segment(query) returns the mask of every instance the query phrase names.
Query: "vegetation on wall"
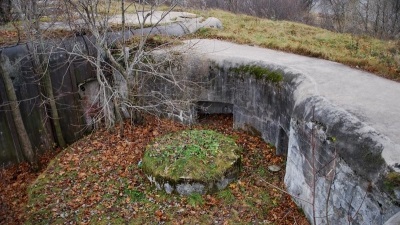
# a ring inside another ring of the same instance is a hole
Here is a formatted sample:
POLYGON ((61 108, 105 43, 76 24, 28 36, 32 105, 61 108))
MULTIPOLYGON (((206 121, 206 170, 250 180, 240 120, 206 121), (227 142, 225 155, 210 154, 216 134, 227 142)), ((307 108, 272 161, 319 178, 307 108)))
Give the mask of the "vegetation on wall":
POLYGON ((385 187, 389 192, 393 193, 395 189, 396 190, 399 190, 400 188, 400 173, 394 172, 389 172, 386 176, 384 182, 385 187))
POLYGON ((240 74, 243 73, 249 74, 253 76, 257 79, 261 79, 275 83, 279 82, 283 80, 283 76, 282 72, 268 69, 260 66, 254 65, 243 65, 238 67, 232 68, 232 72, 233 71, 240 74))

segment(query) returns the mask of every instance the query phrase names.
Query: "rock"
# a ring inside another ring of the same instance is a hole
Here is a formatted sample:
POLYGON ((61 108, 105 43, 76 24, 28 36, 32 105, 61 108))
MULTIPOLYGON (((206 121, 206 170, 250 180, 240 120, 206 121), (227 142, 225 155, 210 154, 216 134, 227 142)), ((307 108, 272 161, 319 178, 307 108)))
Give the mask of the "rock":
POLYGON ((269 166, 268 167, 269 171, 273 172, 277 172, 281 170, 281 167, 280 167, 276 165, 271 165, 269 166))
POLYGON ((265 187, 265 185, 263 181, 261 180, 256 180, 254 184, 258 187, 265 187))
POLYGON ((223 29, 223 25, 222 22, 218 19, 214 17, 210 17, 208 18, 202 23, 204 28, 212 28, 223 29))
POLYGON ((181 213, 185 212, 185 209, 183 208, 179 209, 177 212, 178 214, 181 213))

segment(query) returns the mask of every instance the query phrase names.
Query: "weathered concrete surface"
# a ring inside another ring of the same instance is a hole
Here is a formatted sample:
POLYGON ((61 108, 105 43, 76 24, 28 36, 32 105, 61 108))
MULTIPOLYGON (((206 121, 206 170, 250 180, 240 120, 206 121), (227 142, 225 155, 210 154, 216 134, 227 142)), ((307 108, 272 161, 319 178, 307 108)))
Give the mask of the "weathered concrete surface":
POLYGON ((295 201, 302 207, 309 218, 317 217, 317 224, 324 224, 329 220, 331 224, 343 224, 351 222, 353 224, 382 224, 398 211, 399 196, 395 196, 392 191, 386 189, 384 183, 386 173, 390 170, 400 171, 396 166, 400 161, 400 103, 400 84, 333 62, 265 49, 214 40, 189 40, 180 50, 187 53, 187 67, 193 67, 192 73, 199 73, 199 64, 208 69, 207 74, 197 74, 211 83, 199 96, 199 101, 221 102, 233 105, 234 127, 258 132, 267 141, 275 144, 279 153, 287 153, 287 163, 285 181, 289 193, 296 197, 295 201), (231 69, 246 64, 256 64, 274 71, 281 71, 284 80, 280 84, 254 78, 245 73, 238 73, 231 69), (311 204, 315 195, 315 210, 311 204))
MULTIPOLYGON (((142 24, 146 26, 151 25, 165 25, 173 23, 180 22, 184 23, 199 17, 195 14, 184 12, 177 12, 155 11, 153 12, 147 11, 143 12, 139 12, 136 14, 125 14, 125 25, 137 25, 142 24)), ((41 27, 44 29, 66 29, 64 30, 74 29, 85 26, 85 21, 82 19, 76 19, 73 24, 69 23, 68 21, 46 22, 41 22, 41 27)), ((112 25, 122 25, 122 14, 111 16, 108 18, 108 22, 112 25)), ((103 17, 99 17, 99 23, 102 22, 103 17)), ((75 15, 79 18, 78 14, 75 15)))
MULTIPOLYGON (((221 29, 223 28, 221 21, 219 19, 212 17, 205 19, 203 17, 199 17, 195 14, 184 12, 178 12, 170 11, 172 12, 160 11, 149 12, 138 12, 138 14, 125 14, 125 23, 128 25, 138 25, 142 24, 146 27, 143 29, 137 29, 132 31, 128 31, 125 35, 135 35, 152 33, 153 34, 159 34, 173 36, 180 36, 192 33, 203 27, 209 27, 221 29)), ((41 25, 42 29, 65 30, 74 30, 78 31, 87 29, 84 20, 78 18, 73 24, 61 21, 55 22, 42 22, 41 25)), ((116 15, 109 18, 108 21, 111 25, 118 25, 122 24, 122 15, 116 15)), ((116 35, 120 37, 121 33, 116 35)))
POLYGON ((384 223, 384 225, 399 225, 400 223, 400 212, 398 212, 398 213, 394 215, 394 216, 384 223))
MULTIPOLYGON (((199 17, 195 14, 186 12, 177 12, 171 11, 173 12, 161 11, 155 11, 153 12, 147 11, 145 12, 139 12, 136 14, 126 14, 125 17, 125 23, 128 24, 143 24, 147 25, 162 24, 178 22, 184 22, 188 20, 193 19, 199 17), (146 20, 143 19, 146 18, 146 20)), ((116 24, 122 24, 122 15, 116 15, 111 17, 108 21, 109 23, 116 24)))

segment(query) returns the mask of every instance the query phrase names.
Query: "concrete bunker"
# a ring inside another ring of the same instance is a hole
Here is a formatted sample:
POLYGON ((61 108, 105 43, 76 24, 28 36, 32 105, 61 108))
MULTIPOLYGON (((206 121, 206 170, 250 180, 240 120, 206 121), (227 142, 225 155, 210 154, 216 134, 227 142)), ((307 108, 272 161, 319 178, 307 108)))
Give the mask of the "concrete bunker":
POLYGON ((382 145, 376 132, 371 132, 364 123, 349 113, 337 107, 323 97, 313 92, 314 84, 305 76, 297 71, 293 71, 284 67, 241 58, 232 56, 224 58, 218 57, 195 57, 191 55, 188 60, 186 73, 190 73, 191 65, 205 64, 209 69, 200 74, 194 65, 192 73, 200 76, 208 82, 207 87, 199 93, 197 104, 197 112, 209 114, 218 113, 233 113, 234 128, 246 130, 259 135, 267 142, 273 144, 276 148, 276 153, 287 155, 285 182, 288 192, 294 197, 293 199, 303 210, 311 222, 314 214, 317 218, 317 224, 324 224, 328 222, 336 224, 348 223, 347 218, 340 216, 348 213, 357 214, 357 218, 352 224, 382 224, 399 211, 398 197, 386 193, 382 184, 389 167, 381 157, 382 145), (260 79, 259 74, 252 75, 249 71, 236 69, 238 68, 257 68, 262 67, 269 71, 279 71, 282 79, 277 80, 265 79, 260 79), (353 190, 351 196, 346 194, 346 190, 353 190), (311 203, 315 197, 315 210, 311 203), (316 167, 311 167, 313 159, 316 167), (369 162, 365 168, 365 159, 369 162), (312 173, 313 169, 319 173, 312 173), (360 196, 356 200, 353 196, 360 196), (334 176, 329 171, 334 171, 334 176))
MULTIPOLYGON (((306 215, 311 219, 313 212, 312 205, 299 199, 310 201, 315 197, 316 203, 315 210, 318 215, 325 215, 328 207, 330 218, 321 217, 316 222, 325 224, 327 219, 333 224, 343 224, 348 222, 346 217, 340 216, 352 213, 357 215, 357 220, 352 224, 382 224, 400 210, 400 187, 395 188, 390 191, 385 190, 386 175, 394 169, 392 164, 388 165, 387 156, 383 158, 384 149, 399 149, 398 142, 393 142, 353 115, 337 106, 315 91, 316 81, 309 78, 309 74, 299 69, 298 64, 316 64, 298 56, 291 62, 282 52, 273 56, 264 55, 265 49, 251 57, 240 52, 245 47, 236 45, 233 51, 229 56, 217 53, 232 50, 220 41, 218 45, 208 42, 207 45, 216 47, 212 57, 205 54, 192 54, 183 69, 186 74, 200 75, 209 85, 199 93, 196 100, 206 113, 229 112, 233 114, 235 128, 253 130, 259 133, 264 140, 276 146, 278 154, 288 153, 285 181, 288 191, 295 199, 298 205, 302 207, 306 215), (312 148, 322 160, 336 157, 335 164, 322 164, 337 172, 334 179, 326 175, 316 174, 310 176, 310 161, 312 148), (259 79, 260 72, 259 67, 263 67, 270 72, 269 79, 259 79), (275 62, 280 57, 285 59, 280 65, 275 62), (312 183, 313 176, 317 176, 317 182, 312 183), (345 190, 353 190, 351 197, 345 190), (313 183, 317 192, 312 191, 313 183), (328 192, 331 196, 327 202, 328 192), (198 69, 199 64, 203 70, 198 69), (316 143, 311 142, 312 137, 316 143)), ((84 81, 86 68, 76 66, 73 73, 82 75, 77 83, 84 81)), ((345 74, 349 71, 335 64, 336 71, 330 77, 345 74)), ((197 47, 207 49, 197 40, 197 47)), ((328 64, 332 62, 318 61, 319 64, 328 64)), ((62 130, 71 131, 76 130, 71 128, 62 130)), ((330 83, 328 78, 322 82, 330 83)), ((64 124, 81 124, 75 123, 67 122, 64 124)), ((91 88, 86 87, 86 92, 91 88)))

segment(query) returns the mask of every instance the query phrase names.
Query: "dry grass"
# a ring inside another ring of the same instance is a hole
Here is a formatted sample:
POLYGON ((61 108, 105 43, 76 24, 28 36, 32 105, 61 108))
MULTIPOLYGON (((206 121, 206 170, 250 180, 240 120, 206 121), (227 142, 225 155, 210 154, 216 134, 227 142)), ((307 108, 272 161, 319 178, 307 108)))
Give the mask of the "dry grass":
POLYGON ((349 34, 341 34, 299 23, 284 21, 275 21, 244 15, 227 12, 220 10, 211 10, 207 11, 191 10, 196 13, 204 17, 216 17, 220 19, 224 26, 224 30, 218 30, 204 29, 195 34, 194 37, 205 38, 216 38, 230 41, 241 44, 247 44, 290 52, 303 55, 326 59, 338 62, 375 73, 380 76, 393 80, 400 81, 400 41, 388 40, 390 41, 381 40, 366 36, 357 36, 349 34))

